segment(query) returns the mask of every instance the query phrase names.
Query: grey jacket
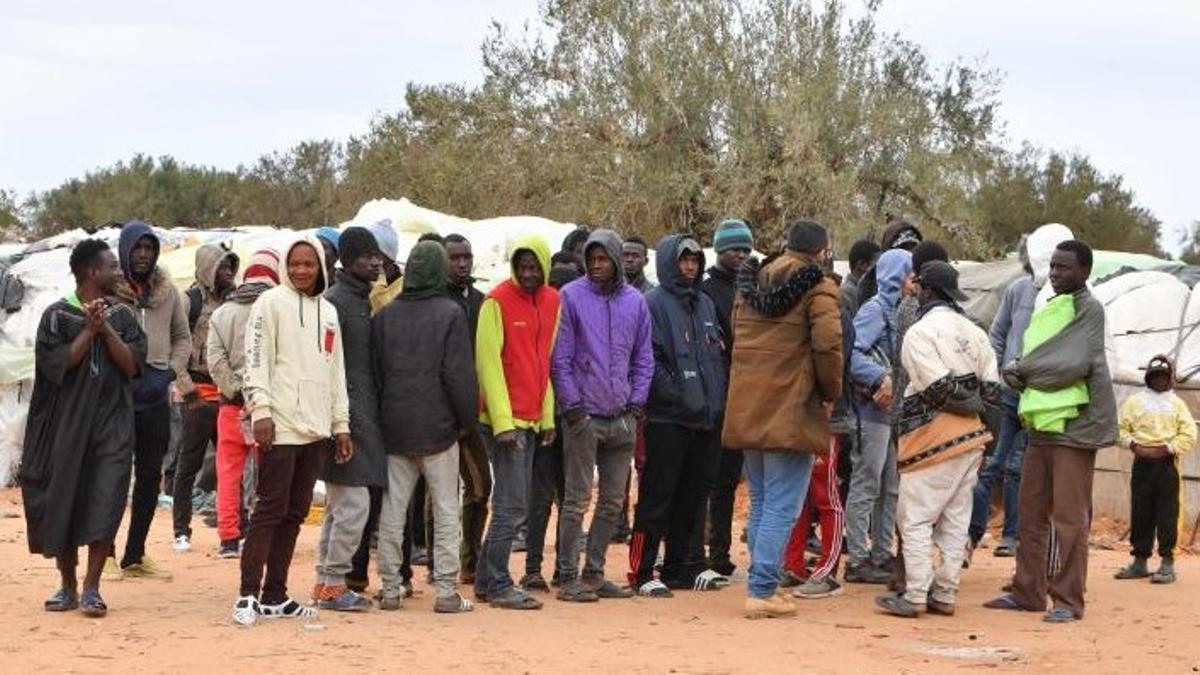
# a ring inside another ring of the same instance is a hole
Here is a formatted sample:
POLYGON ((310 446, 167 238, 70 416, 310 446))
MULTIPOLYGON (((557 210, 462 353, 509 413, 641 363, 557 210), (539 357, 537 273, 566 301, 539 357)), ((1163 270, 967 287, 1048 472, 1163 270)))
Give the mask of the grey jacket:
POLYGON ((1080 408, 1078 417, 1068 421, 1063 434, 1030 431, 1029 443, 1039 445, 1054 445, 1093 450, 1099 450, 1117 443, 1117 409, 1114 390, 1107 364, 1105 349, 1105 311, 1103 305, 1086 289, 1075 294, 1076 318, 1072 323, 1015 363, 1013 384, 1050 391, 1064 388, 1085 379, 1091 401, 1080 408))
POLYGON ((343 342, 344 368, 349 402, 351 438, 354 446, 354 456, 347 462, 339 465, 329 456, 324 465, 322 480, 339 485, 384 487, 386 483, 386 456, 379 418, 379 398, 373 370, 374 364, 371 339, 371 309, 369 299, 371 286, 340 270, 336 274, 336 282, 324 296, 337 310, 343 342))

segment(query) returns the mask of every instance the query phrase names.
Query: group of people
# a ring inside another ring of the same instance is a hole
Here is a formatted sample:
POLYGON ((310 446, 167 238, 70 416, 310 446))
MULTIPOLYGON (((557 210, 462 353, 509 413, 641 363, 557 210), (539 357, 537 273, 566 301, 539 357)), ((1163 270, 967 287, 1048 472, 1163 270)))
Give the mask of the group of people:
MULTIPOLYGON (((386 222, 300 236, 283 251, 257 250, 235 284, 241 260, 219 245, 196 250, 196 285, 180 294, 157 264, 161 244, 150 225, 133 220, 122 228, 117 255, 98 239, 79 243, 70 258, 77 289, 45 311, 37 336, 37 371, 20 474, 31 551, 56 558, 63 581, 45 609, 105 615, 100 578, 169 576, 145 551, 169 435, 170 389, 183 398, 182 442, 173 485, 175 551, 191 550, 191 491, 209 443, 216 447, 219 556, 240 559, 241 579, 232 619, 246 626, 263 617, 311 617, 318 611, 398 610, 413 593, 414 537, 426 540, 437 613, 472 611, 460 584, 492 607, 536 611, 553 585, 560 601, 671 597, 676 591, 715 591, 730 585, 734 494, 743 475, 749 485, 747 617, 794 615, 792 599, 836 596, 843 548, 845 582, 891 585, 875 603, 892 615, 954 614, 960 575, 989 521, 992 483, 1004 481, 1005 523, 997 555, 1017 555, 1011 590, 986 606, 1039 612, 1060 623, 1083 617, 1094 451, 1118 442, 1118 417, 1104 354, 1104 309, 1086 289, 1093 254, 1061 226, 1040 227, 1021 245, 1028 275, 1010 286, 989 335, 970 319, 947 251, 904 220, 889 223, 881 242, 855 242, 844 280, 833 275, 830 233, 812 220, 794 221, 780 250, 759 262, 748 223, 730 218, 714 229, 712 267, 696 237, 670 234, 654 247, 657 285, 645 278, 649 246, 606 229, 574 231, 555 255, 541 235, 524 236, 510 250, 511 275, 485 295, 474 287, 472 245, 460 235, 421 237, 401 267, 395 230, 386 222), (295 546, 320 478, 326 497, 311 603, 294 600, 287 585, 295 546), (619 581, 605 575, 606 552, 613 541, 628 542, 629 570, 619 581), (552 578, 543 577, 544 546, 552 507, 558 510, 552 578), (131 512, 124 556, 116 561, 114 542, 128 500, 131 512), (511 551, 527 549, 520 580, 510 574, 511 551), (372 549, 380 585, 373 599, 366 595, 372 549), (90 551, 80 593, 77 550, 90 551), (249 463, 253 498, 242 493, 249 463)), ((1144 578, 1156 530, 1164 561, 1151 580, 1173 581, 1170 493, 1178 496, 1178 458, 1195 440, 1195 424, 1171 389, 1171 365, 1164 357, 1146 371, 1151 393, 1129 399, 1122 411, 1120 442, 1135 452, 1134 560, 1120 578, 1144 578)))

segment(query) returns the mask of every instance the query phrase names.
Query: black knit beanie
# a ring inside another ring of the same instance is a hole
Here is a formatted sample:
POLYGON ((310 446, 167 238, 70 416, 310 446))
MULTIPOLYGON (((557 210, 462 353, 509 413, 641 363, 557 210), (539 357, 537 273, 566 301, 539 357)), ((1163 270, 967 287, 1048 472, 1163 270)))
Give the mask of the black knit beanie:
POLYGON ((790 227, 787 247, 791 250, 802 253, 814 254, 828 247, 829 239, 826 229, 815 221, 800 219, 793 222, 790 227))
POLYGON ((344 266, 348 265, 363 256, 380 251, 374 235, 364 227, 353 226, 344 230, 339 237, 339 256, 344 266))

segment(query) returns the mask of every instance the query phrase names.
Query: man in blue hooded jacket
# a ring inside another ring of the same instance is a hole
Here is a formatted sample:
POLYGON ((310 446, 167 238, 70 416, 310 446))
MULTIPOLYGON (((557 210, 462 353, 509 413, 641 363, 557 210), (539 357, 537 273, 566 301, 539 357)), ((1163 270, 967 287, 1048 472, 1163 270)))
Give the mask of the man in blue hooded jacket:
POLYGON ((848 553, 845 581, 853 583, 886 584, 890 579, 891 548, 893 543, 899 480, 891 411, 897 378, 892 375, 898 364, 898 334, 896 313, 903 283, 911 271, 911 253, 902 249, 892 249, 881 255, 876 266, 877 293, 860 307, 854 321, 855 340, 851 360, 851 376, 855 390, 860 439, 853 452, 853 468, 846 512, 848 553))
POLYGON ((139 376, 131 381, 135 413, 135 434, 134 475, 126 546, 119 567, 115 558, 106 562, 105 575, 110 579, 133 577, 168 579, 171 575, 160 568, 145 552, 146 541, 157 505, 163 466, 170 435, 170 387, 173 381, 181 394, 190 397, 195 388, 187 369, 192 350, 191 336, 183 296, 166 271, 156 266, 162 245, 150 224, 135 219, 123 225, 119 239, 119 256, 123 277, 116 287, 116 297, 132 309, 146 335, 147 347, 139 376))
POLYGON ((655 252, 659 284, 646 295, 651 318, 655 367, 647 406, 646 459, 641 479, 630 551, 630 585, 645 597, 671 597, 671 589, 715 590, 728 584, 728 578, 704 569, 703 556, 689 565, 689 548, 703 505, 707 483, 718 458, 719 447, 715 432, 723 410, 727 383, 724 359, 725 345, 713 299, 701 291, 699 281, 704 265, 704 251, 692 237, 671 234, 660 241, 655 252), (654 579, 654 568, 659 547, 665 536, 666 550, 659 580, 654 579))

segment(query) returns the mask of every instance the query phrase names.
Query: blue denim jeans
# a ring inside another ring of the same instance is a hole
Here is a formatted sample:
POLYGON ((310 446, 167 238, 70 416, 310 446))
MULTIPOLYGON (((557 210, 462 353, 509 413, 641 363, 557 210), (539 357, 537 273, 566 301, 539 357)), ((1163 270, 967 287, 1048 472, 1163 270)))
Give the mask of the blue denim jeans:
POLYGON ((750 491, 750 508, 747 537, 751 561, 749 570, 748 595, 755 598, 768 598, 776 592, 785 551, 793 528, 807 494, 813 463, 813 456, 807 453, 784 451, 766 452, 749 450, 744 452, 744 469, 750 491))
POLYGON ((979 480, 974 489, 974 501, 969 531, 972 541, 978 541, 986 531, 990 513, 992 490, 996 483, 1002 483, 1004 515, 1002 537, 1016 539, 1018 531, 1018 512, 1021 471, 1027 443, 1027 434, 1020 421, 1018 414, 1019 396, 1014 392, 1005 390, 1002 400, 1002 419, 995 449, 980 473, 979 480))
POLYGON ((512 543, 520 523, 526 519, 535 452, 539 441, 537 433, 527 430, 515 430, 522 443, 522 447, 513 449, 501 446, 494 438, 491 427, 480 425, 479 430, 491 464, 493 481, 491 497, 492 501, 491 517, 482 545, 476 571, 475 590, 496 597, 514 585, 509 570, 512 543))

